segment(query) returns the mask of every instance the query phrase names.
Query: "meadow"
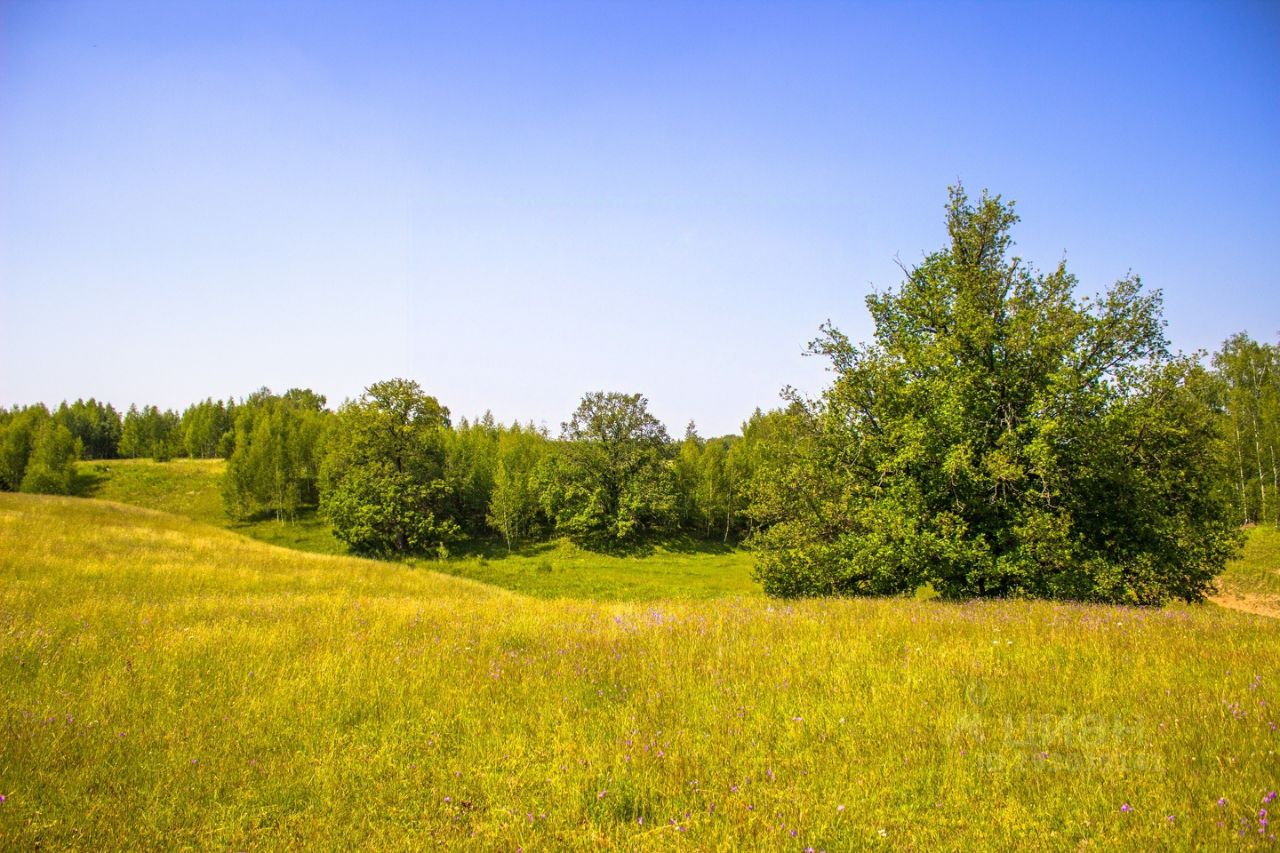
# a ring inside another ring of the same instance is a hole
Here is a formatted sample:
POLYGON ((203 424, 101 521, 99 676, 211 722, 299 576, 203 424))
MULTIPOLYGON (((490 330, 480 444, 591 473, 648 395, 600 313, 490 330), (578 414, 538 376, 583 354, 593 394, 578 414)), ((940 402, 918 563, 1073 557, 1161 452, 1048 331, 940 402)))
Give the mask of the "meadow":
MULTIPOLYGON (((1212 849, 1275 844, 1265 813, 1280 782, 1280 621, 1209 605, 1147 609, 1009 601, 955 604, 901 599, 778 601, 756 596, 628 602, 531 596, 413 566, 288 550, 178 515, 94 500, 0 494, 0 845, 7 849, 89 848, 467 847, 473 849, 942 849, 1037 848, 1212 849)), ((1271 533, 1254 532, 1241 576, 1266 575, 1271 533)))

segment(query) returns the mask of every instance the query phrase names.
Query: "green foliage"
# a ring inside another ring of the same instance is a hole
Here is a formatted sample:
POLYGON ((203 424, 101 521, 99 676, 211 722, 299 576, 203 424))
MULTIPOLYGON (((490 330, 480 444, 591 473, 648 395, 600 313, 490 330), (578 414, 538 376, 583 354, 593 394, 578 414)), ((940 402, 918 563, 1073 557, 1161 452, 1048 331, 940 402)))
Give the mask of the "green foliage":
POLYGON ((461 528, 450 515, 453 496, 446 478, 446 431, 449 427, 449 412, 433 397, 427 396, 415 381, 396 379, 372 384, 360 399, 346 404, 339 410, 322 469, 321 509, 339 537, 359 553, 378 554, 420 553, 461 535, 461 528))
POLYGON ((247 520, 269 512, 281 520, 293 520, 302 506, 314 506, 318 501, 318 481, 324 434, 327 424, 326 412, 313 406, 307 396, 312 393, 294 390, 281 397, 259 393, 248 403, 239 407, 234 433, 234 449, 229 459, 222 489, 227 516, 239 520, 247 520))
POLYGON ((1220 385, 1218 402, 1223 411, 1223 429, 1228 448, 1227 463, 1231 473, 1235 517, 1245 524, 1263 521, 1280 524, 1280 345, 1261 344, 1242 333, 1230 337, 1212 359, 1220 385))
POLYGON ((183 413, 180 427, 183 445, 187 456, 191 458, 211 458, 229 456, 234 448, 236 413, 234 401, 225 402, 210 398, 187 407, 183 413))
POLYGON ((66 427, 52 419, 44 419, 35 430, 31 446, 31 451, 20 484, 21 491, 27 492, 72 495, 76 481, 75 463, 80 454, 79 442, 66 427))
POLYGON ((5 412, 0 421, 0 490, 55 494, 72 494, 76 485, 76 462, 82 452, 82 443, 65 424, 67 407, 65 402, 59 412, 63 417, 51 416, 46 407, 40 404, 5 412))
POLYGON ((41 427, 50 417, 47 409, 41 404, 9 411, 0 426, 0 490, 17 491, 21 486, 37 435, 41 427))
POLYGON ((545 434, 530 426, 523 428, 517 424, 499 433, 497 442, 493 486, 486 519, 491 528, 502 536, 509 550, 534 532, 535 526, 541 517, 540 510, 538 473, 551 452, 550 443, 545 434))
POLYGON ((69 405, 64 401, 53 415, 54 419, 68 429, 76 440, 80 441, 83 459, 109 459, 118 457, 122 430, 122 421, 118 412, 109 404, 102 404, 91 398, 87 401, 80 399, 69 405))
POLYGON ((691 422, 687 427, 685 437, 677 449, 675 463, 677 495, 680 522, 684 527, 709 539, 716 535, 727 543, 734 528, 734 522, 745 520, 747 485, 750 479, 749 451, 738 446, 742 439, 736 435, 704 440, 697 435, 695 425, 691 422))
POLYGON ((119 455, 125 458, 150 458, 156 461, 165 461, 183 452, 179 414, 170 410, 163 411, 150 404, 141 409, 132 404, 124 418, 119 446, 119 455))
POLYGON ((874 343, 856 346, 829 323, 810 350, 830 359, 836 382, 816 401, 794 400, 798 429, 777 452, 780 465, 757 478, 759 514, 777 521, 759 536, 761 581, 770 594, 907 594, 927 583, 945 597, 1028 596, 1146 604, 1203 598, 1239 541, 1227 518, 1218 429, 1201 387, 1205 376, 1193 360, 1169 354, 1163 335, 1159 294, 1143 292, 1136 276, 1123 279, 1097 301, 1075 299, 1075 280, 1062 265, 1048 275, 1035 274, 1009 252, 1013 207, 985 194, 975 205, 957 188, 952 191, 947 220, 952 244, 909 271, 900 289, 867 298, 876 327, 874 343))
POLYGON ((482 535, 488 531, 486 520, 495 481, 500 430, 487 412, 482 419, 471 424, 464 418, 455 428, 442 432, 445 446, 445 479, 451 499, 449 515, 467 535, 482 535))
POLYGON ((669 441, 664 427, 647 409, 647 400, 639 394, 593 392, 586 395, 569 421, 562 425, 561 441, 551 459, 543 499, 546 511, 554 521, 556 531, 579 542, 605 544, 631 542, 645 530, 660 529, 674 517, 676 508, 676 487, 674 469, 667 458, 669 441))
POLYGON ((685 529, 698 529, 701 520, 696 499, 701 471, 701 464, 704 442, 697 432, 695 423, 691 420, 686 427, 685 436, 676 449, 674 459, 674 474, 677 499, 676 518, 681 527, 685 529))

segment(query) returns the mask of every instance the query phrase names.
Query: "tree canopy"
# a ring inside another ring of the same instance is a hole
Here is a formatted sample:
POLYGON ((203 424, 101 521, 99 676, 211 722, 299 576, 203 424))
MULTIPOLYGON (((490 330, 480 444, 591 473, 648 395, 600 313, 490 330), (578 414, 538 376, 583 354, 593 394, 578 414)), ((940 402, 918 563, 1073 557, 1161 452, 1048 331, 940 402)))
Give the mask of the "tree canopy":
POLYGON ((671 518, 676 507, 674 469, 666 459, 669 439, 664 426, 649 412, 646 398, 639 394, 594 392, 585 395, 575 413, 562 425, 561 442, 554 460, 552 486, 546 493, 547 506, 558 532, 582 541, 625 542, 671 518))
POLYGON ((759 576, 768 592, 785 595, 903 593, 927 584, 948 597, 1017 595, 1135 603, 1202 599, 1238 541, 1227 517, 1219 429, 1199 389, 1204 373, 1195 360, 1170 353, 1164 338, 1159 292, 1145 292, 1136 276, 1125 277, 1096 299, 1076 298, 1076 281, 1063 264, 1042 275, 1011 254, 1014 206, 986 193, 974 203, 957 187, 946 210, 950 244, 908 271, 901 287, 866 299, 876 327, 873 341, 858 346, 828 322, 810 351, 829 360, 836 380, 816 401, 794 398, 800 428, 789 440, 776 476, 760 480, 760 508, 777 521, 759 537, 759 576))
POLYGON ((381 554, 421 553, 455 538, 461 532, 458 523, 450 517, 451 494, 445 476, 445 430, 450 427, 449 412, 415 382, 400 378, 371 384, 362 397, 340 408, 322 470, 323 487, 321 509, 333 526, 335 534, 358 552, 381 554))

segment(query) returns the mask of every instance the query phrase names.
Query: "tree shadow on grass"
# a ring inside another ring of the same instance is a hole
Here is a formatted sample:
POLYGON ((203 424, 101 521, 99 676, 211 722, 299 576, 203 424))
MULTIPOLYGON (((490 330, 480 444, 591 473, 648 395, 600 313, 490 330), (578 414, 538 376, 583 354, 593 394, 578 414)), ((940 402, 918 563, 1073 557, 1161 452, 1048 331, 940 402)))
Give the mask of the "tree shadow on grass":
POLYGON ((483 558, 489 560, 500 560, 510 557, 530 557, 549 556, 559 551, 570 549, 603 556, 623 558, 644 558, 660 553, 688 555, 726 555, 741 549, 740 542, 725 543, 718 539, 707 539, 686 534, 672 536, 651 536, 628 542, 619 542, 602 539, 573 540, 565 538, 524 542, 509 550, 505 542, 495 538, 473 538, 448 544, 450 558, 483 558))
POLYGON ((108 465, 104 462, 97 462, 90 465, 77 465, 73 479, 71 494, 76 497, 93 498, 98 494, 103 484, 108 478, 108 465))

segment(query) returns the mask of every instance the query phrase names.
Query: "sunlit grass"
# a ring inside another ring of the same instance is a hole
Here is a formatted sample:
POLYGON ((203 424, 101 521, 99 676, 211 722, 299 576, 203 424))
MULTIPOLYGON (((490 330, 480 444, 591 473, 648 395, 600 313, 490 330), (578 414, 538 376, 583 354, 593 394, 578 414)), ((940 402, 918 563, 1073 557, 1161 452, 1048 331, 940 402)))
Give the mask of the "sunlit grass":
POLYGON ((1018 602, 955 604, 895 600, 780 602, 759 598, 631 603, 540 600, 402 565, 289 552, 172 516, 80 500, 0 494, 0 840, 10 849, 77 847, 324 848, 647 849, 982 849, 1020 847, 1222 848, 1258 843, 1261 799, 1279 784, 1280 622, 1209 606, 1151 610, 1018 602))

